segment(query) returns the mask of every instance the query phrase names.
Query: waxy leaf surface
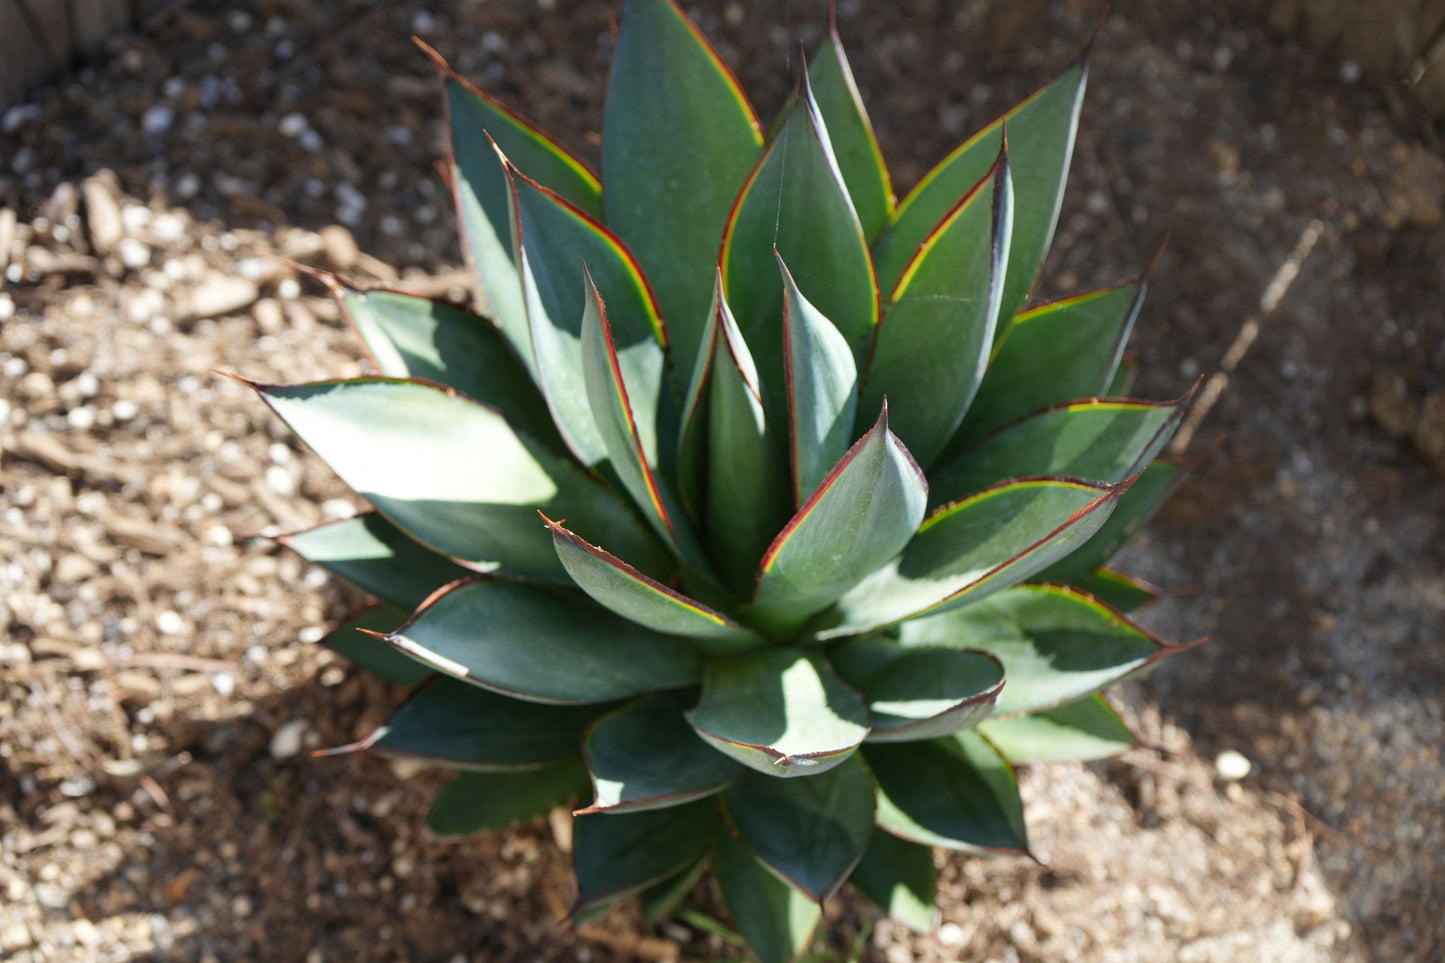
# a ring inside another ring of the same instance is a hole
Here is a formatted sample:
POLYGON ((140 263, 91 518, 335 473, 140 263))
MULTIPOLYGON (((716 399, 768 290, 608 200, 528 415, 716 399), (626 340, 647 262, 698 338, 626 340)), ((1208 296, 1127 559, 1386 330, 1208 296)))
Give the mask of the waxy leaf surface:
MULTIPOLYGON (((278 537, 278 541, 308 561, 320 565, 388 604, 410 612, 440 586, 472 575, 471 571, 420 545, 380 514, 367 513, 348 519, 327 523, 305 531, 278 537)), ((404 618, 385 628, 394 629, 404 618)))
POLYGON ((839 602, 838 611, 820 631, 821 638, 857 634, 927 613, 957 608, 1020 582, 1077 547, 1102 525, 1122 489, 1066 479, 1032 479, 1004 484, 938 510, 927 519, 901 556, 869 578, 839 602))
POLYGON ((836 28, 832 28, 808 65, 809 82, 820 114, 825 124, 834 154, 865 237, 871 239, 879 232, 893 212, 894 199, 887 169, 836 28))
POLYGON ((986 654, 943 648, 905 648, 884 639, 848 639, 830 651, 830 662, 843 680, 858 690, 869 706, 872 731, 868 742, 919 741, 945 736, 975 726, 990 714, 1004 684, 1003 666, 986 654))
POLYGON ((891 917, 919 933, 929 933, 936 927, 938 918, 936 873, 932 847, 907 841, 887 832, 874 832, 862 859, 851 875, 850 882, 865 895, 887 911, 891 917))
POLYGON ((1108 521, 1087 541, 1075 551, 1038 573, 1037 580, 1042 581, 1080 584, 1105 563, 1141 528, 1153 517, 1176 487, 1183 473, 1183 466, 1176 461, 1157 460, 1150 463, 1125 493, 1108 521))
POLYGON ((687 716, 694 729, 712 746, 758 771, 775 776, 816 775, 846 760, 868 733, 867 709, 857 694, 847 687, 816 652, 792 647, 773 647, 726 662, 708 665, 702 698, 687 716))
POLYGON ((1002 272, 1008 258, 1014 201, 1007 159, 1000 153, 997 162, 924 239, 889 296, 887 310, 877 332, 862 391, 862 410, 869 411, 887 397, 894 413, 894 430, 923 465, 929 463, 957 429, 983 378, 993 340, 1003 288, 1002 272))
POLYGON ((684 705, 672 696, 653 696, 634 702, 600 718, 586 734, 583 747, 596 795, 588 811, 620 812, 673 806, 717 793, 742 777, 746 770, 739 762, 712 750, 702 742, 683 716, 684 705))
POLYGON ((499 831, 546 813, 554 807, 566 804, 583 791, 586 785, 586 772, 579 759, 548 768, 519 772, 460 772, 445 785, 435 798, 427 817, 427 826, 435 834, 446 837, 468 835, 484 831, 499 831))
POLYGON ((498 412, 429 383, 382 379, 359 379, 299 385, 255 385, 266 401, 339 476, 405 532, 428 547, 462 561, 474 569, 565 580, 566 574, 537 519, 536 511, 577 519, 587 536, 608 545, 646 570, 664 569, 660 547, 627 506, 606 487, 525 435, 518 434, 498 412))
POLYGON ((1163 593, 1160 589, 1130 575, 1106 568, 1100 568, 1078 582, 1078 587, 1107 605, 1126 614, 1134 613, 1157 601, 1163 593))
POLYGON ((598 711, 593 707, 550 706, 509 698, 445 676, 438 676, 412 695, 364 745, 379 754, 419 759, 452 768, 485 771, 513 771, 547 768, 577 756, 581 733, 598 711))
POLYGON ((995 748, 975 732, 970 731, 935 740, 864 748, 864 755, 878 782, 878 826, 908 841, 962 851, 1028 851, 1022 804, 1013 770, 995 748))
POLYGON ((1023 304, 1036 277, 1054 231, 1073 147, 1087 70, 1082 61, 978 133, 937 165, 901 203, 874 250, 880 284, 889 290, 901 275, 917 246, 961 196, 985 174, 1000 151, 1006 124, 1009 157, 1016 199, 1008 263, 999 317, 1007 321, 1023 304))
POLYGON ((722 794, 724 811, 739 839, 769 868, 821 904, 837 892, 863 854, 873 826, 875 787, 856 755, 826 772, 803 779, 775 779, 752 772, 722 794))
POLYGON ((737 191, 762 154, 758 121, 737 83, 705 39, 673 0, 630 0, 624 8, 609 82, 602 146, 606 221, 636 254, 653 286, 675 342, 676 357, 688 363, 695 357, 706 314, 720 239, 737 191))
POLYGON ((728 833, 719 833, 714 849, 714 870, 722 896, 735 923, 750 947, 764 963, 792 963, 810 946, 822 916, 822 908, 805 893, 781 880, 749 852, 747 848, 728 833))
POLYGON ((499 149, 531 177, 594 215, 600 207, 600 184, 582 165, 520 117, 456 75, 440 61, 446 97, 454 190, 466 261, 477 272, 490 312, 530 373, 536 374, 515 252, 507 173, 497 153, 499 149))
POLYGON ((695 862, 717 831, 720 817, 716 801, 708 799, 662 809, 610 814, 595 813, 579 815, 574 822, 573 853, 580 894, 578 908, 583 910, 640 890, 669 877, 695 862))
POLYGON ((1136 737, 1103 697, 1097 694, 1078 701, 1018 717, 988 720, 979 729, 1011 763, 1018 764, 1099 760, 1120 754, 1136 744, 1136 737))
POLYGON ((774 262, 774 250, 786 260, 804 297, 837 327, 861 361, 877 319, 877 289, 867 245, 841 176, 816 105, 806 87, 735 204, 722 244, 721 265, 728 302, 748 343, 754 347, 770 412, 780 405, 784 381, 781 351, 783 286, 774 262))
POLYGON ((1122 616, 1081 592, 1059 585, 1028 585, 1012 588, 975 604, 938 615, 914 620, 899 627, 902 645, 963 646, 988 652, 1002 662, 1008 682, 995 707, 999 715, 1022 713, 1069 702, 1096 691, 1180 647, 1166 645, 1122 616))
POLYGON ((958 432, 946 451, 955 455, 999 426, 1036 411, 1079 398, 1119 395, 1108 387, 1145 294, 1145 282, 1137 280, 1030 308, 1001 328, 986 374, 958 432))
POLYGON ((383 603, 368 609, 334 630, 321 640, 321 644, 385 679, 407 687, 418 685, 433 674, 429 668, 402 654, 373 633, 387 633, 393 631, 407 620, 410 613, 383 603))
POLYGON ((1163 449, 1177 428, 1188 402, 1188 396, 1175 403, 1088 400, 1033 414, 997 431, 947 466, 933 473, 932 496, 940 503, 961 498, 1008 479, 1028 476, 1061 475, 1113 484, 1137 473, 1163 449))
POLYGON ((538 381, 557 427, 573 453, 586 465, 595 466, 607 458, 608 450, 591 408, 584 370, 583 321, 587 300, 584 276, 588 272, 607 307, 617 364, 635 417, 635 429, 649 458, 656 459, 660 444, 675 445, 674 404, 667 381, 664 332, 651 291, 631 255, 616 237, 584 212, 512 169, 514 225, 521 255, 520 269, 538 381))
POLYGON ((402 651, 444 673, 516 698, 549 703, 595 703, 696 684, 702 675, 697 657, 685 641, 655 633, 615 616, 573 591, 516 582, 484 580, 459 584, 434 597, 411 621, 387 638, 402 651))
POLYGON ((770 546, 760 565, 754 602, 755 617, 785 633, 800 626, 807 618, 827 607, 901 551, 916 531, 927 506, 927 482, 910 453, 890 430, 886 406, 874 427, 849 450, 770 546))
POLYGON ((763 644, 764 640, 753 631, 731 620, 727 616, 652 579, 599 547, 590 545, 559 524, 548 523, 559 557, 575 584, 601 605, 632 622, 661 633, 689 637, 702 652, 719 657, 739 653, 763 644))

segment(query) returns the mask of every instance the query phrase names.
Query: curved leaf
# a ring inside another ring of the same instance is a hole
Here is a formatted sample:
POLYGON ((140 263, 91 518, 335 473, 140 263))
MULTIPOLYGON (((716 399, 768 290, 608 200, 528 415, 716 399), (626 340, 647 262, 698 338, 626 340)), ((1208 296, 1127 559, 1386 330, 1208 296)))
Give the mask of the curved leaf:
POLYGON ((830 31, 816 52, 808 68, 809 81, 821 116, 825 123, 839 168, 866 238, 872 238, 879 232, 893 212, 894 200, 888 172, 835 25, 830 23, 830 31))
POLYGON ((376 636, 391 631, 406 621, 409 613, 385 604, 370 607, 323 638, 321 644, 366 669, 389 681, 408 687, 418 685, 433 674, 428 668, 403 655, 376 636))
POLYGON ((735 654, 764 644, 764 640, 754 632, 713 609, 655 581, 599 547, 590 545, 559 524, 546 519, 559 557, 574 582, 594 600, 625 619, 658 632, 688 637, 706 654, 717 657, 735 654))
POLYGON ((1004 684, 1003 666, 991 655, 946 648, 904 648, 883 639, 849 639, 829 652, 830 662, 842 678, 860 692, 869 707, 872 730, 868 742, 894 742, 933 739, 975 726, 990 714, 1004 684))
POLYGON ((972 731, 930 741, 864 748, 864 755, 879 784, 877 825, 904 840, 966 852, 1027 852, 1028 846, 1021 799, 1014 774, 1008 763, 988 741, 972 731))
POLYGON ((752 773, 723 793, 723 810, 740 840, 768 869, 821 904, 837 892, 862 856, 872 830, 874 810, 874 789, 870 776, 855 756, 826 772, 803 779, 781 780, 752 773))
POLYGON ((810 946, 822 916, 821 907, 803 892, 779 879, 728 833, 720 833, 714 845, 714 870, 722 896, 735 923, 750 947, 764 963, 793 963, 810 946))
POLYGON ((858 397, 857 368, 849 345, 831 322, 803 297, 780 255, 777 262, 784 281, 783 342, 792 475, 794 486, 794 505, 801 505, 829 473, 830 469, 849 448, 858 397))
POLYGON ((759 158, 762 143, 758 121, 735 79, 700 32, 672 0, 629 0, 624 9, 608 86, 602 144, 606 223, 633 249, 655 287, 681 358, 690 360, 697 352, 720 238, 738 188, 759 158))
POLYGON ((1007 156, 1002 152, 993 166, 922 242, 891 293, 887 311, 876 332, 875 342, 864 380, 863 405, 870 406, 891 397, 901 438, 925 465, 945 446, 967 411, 984 376, 1002 296, 1003 266, 1007 263, 1014 203, 1007 156))
POLYGON ((816 775, 843 762, 868 735, 867 710, 857 694, 847 687, 817 653, 796 648, 774 647, 733 660, 708 666, 701 700, 686 716, 698 734, 717 749, 756 770, 774 776, 816 775))
POLYGON ((889 429, 886 404, 873 428, 848 451, 769 547, 760 564, 753 608, 754 617, 782 635, 795 630, 809 617, 828 606, 898 553, 909 542, 925 513, 928 483, 907 449, 889 429))
POLYGON ((562 579, 566 576, 553 548, 536 522, 536 511, 585 520, 588 535, 615 548, 647 570, 666 570, 665 561, 655 541, 622 501, 600 483, 528 437, 515 432, 499 413, 442 387, 422 382, 370 378, 299 385, 252 385, 280 417, 347 483, 405 532, 424 545, 455 558, 472 569, 562 579))
POLYGON ((649 886, 638 894, 644 922, 650 925, 658 924, 671 915, 683 899, 687 897, 705 874, 710 864, 709 856, 705 854, 689 866, 670 877, 649 886))
POLYGON ((915 249, 950 208, 988 170, 1003 145, 1005 124, 1016 201, 1011 242, 999 316, 1004 321, 1013 317, 1025 301, 1048 248, 1058 216, 1074 141, 1087 72, 1087 62, 1082 60, 968 140, 930 171, 901 203, 874 250, 879 280, 885 289, 891 288, 902 274, 915 249))
POLYGON ((783 387, 783 366, 780 352, 783 285, 773 263, 774 250, 787 261, 805 298, 836 325, 860 361, 877 319, 877 286, 863 233, 843 182, 815 101, 805 84, 804 95, 795 102, 776 140, 770 144, 737 198, 722 241, 721 264, 727 299, 749 344, 755 346, 770 411, 781 401, 773 395, 783 387))
POLYGON ((581 333, 583 371, 587 401, 612 466, 626 490, 659 534, 678 556, 700 564, 700 549, 665 480, 659 476, 658 437, 653 429, 658 424, 657 398, 643 399, 640 406, 633 406, 605 307, 584 264, 586 296, 581 333))
POLYGON ((1115 682, 1145 666, 1185 647, 1167 644, 1093 598, 1063 585, 1024 585, 1001 592, 981 602, 939 615, 910 621, 899 628, 901 644, 979 649, 994 655, 1003 665, 1008 682, 995 709, 999 715, 1024 713, 1078 699, 1115 682))
POLYGON ((693 380, 698 393, 708 392, 704 526, 707 548, 725 583, 738 595, 750 589, 761 556, 789 515, 790 503, 783 444, 768 424, 753 359, 719 290, 713 361, 702 373, 703 381, 693 380))
POLYGON ((988 367, 977 393, 944 457, 949 458, 1000 426, 1033 412, 1078 398, 1120 395, 1108 387, 1147 289, 1143 277, 1113 286, 1030 308, 1001 327, 988 367))
POLYGON ((1081 589, 1111 607, 1126 614, 1134 613, 1154 603, 1164 594, 1163 590, 1131 575, 1105 568, 1100 568, 1077 583, 1081 589))
POLYGON ((600 203, 600 183, 582 164, 544 136, 528 122, 459 76, 433 51, 424 47, 435 63, 442 77, 447 107, 451 177, 466 260, 479 276, 490 312, 528 370, 536 376, 518 270, 510 210, 508 177, 495 148, 513 158, 529 175, 583 209, 596 213, 600 203))
POLYGON ((579 890, 578 910, 584 910, 630 894, 669 877, 695 861, 714 836, 720 819, 716 801, 706 799, 693 803, 661 809, 611 814, 580 814, 574 822, 573 855, 579 890))
POLYGON ((348 287, 332 276, 325 276, 343 311, 362 340, 381 376, 425 379, 449 386, 501 412, 512 423, 559 452, 564 447, 528 370, 500 330, 487 319, 447 302, 383 289, 363 290, 348 287))
POLYGON ((1004 480, 1024 476, 1063 475, 1112 484, 1137 473, 1161 451, 1176 431, 1194 391, 1177 401, 1164 403, 1090 399, 1039 412, 997 431, 947 466, 933 473, 931 491, 939 502, 961 498, 1004 480))
MULTIPOLYGON (((410 612, 439 587, 472 574, 469 570, 419 544, 378 513, 374 512, 320 525, 308 530, 277 537, 276 541, 293 551, 309 562, 320 565, 388 604, 410 612)), ((405 620, 404 616, 386 628, 394 628, 405 620)))
POLYGON ((506 158, 502 159, 511 178, 514 242, 520 253, 519 268, 538 382, 557 427, 573 453, 585 465, 594 466, 606 459, 609 453, 590 407, 583 362, 583 320, 587 302, 584 272, 588 270, 602 299, 610 306, 609 318, 618 368, 636 418, 635 429, 645 452, 652 458, 675 445, 675 406, 666 372, 666 336, 650 288, 629 251, 605 227, 578 208, 520 173, 506 158))
POLYGON ((891 917, 919 933, 930 933, 938 924, 936 875, 931 847, 909 842, 886 832, 874 832, 863 857, 850 877, 850 882, 866 896, 887 911, 891 917))
POLYGON ((1070 554, 1038 573, 1037 581, 1083 584, 1096 569, 1103 565, 1141 528, 1152 518, 1168 499, 1183 477, 1184 467, 1181 462, 1161 459, 1151 462, 1123 495, 1109 520, 1091 538, 1070 554))
POLYGON ((715 794, 738 780, 746 771, 739 763, 705 746, 685 720, 678 700, 664 697, 648 697, 599 718, 586 735, 582 747, 594 785, 595 799, 585 812, 620 812, 668 807, 715 794))
POLYGON ((402 651, 444 673, 509 696, 537 702, 567 704, 596 703, 696 684, 702 674, 696 655, 684 641, 654 633, 611 614, 580 595, 550 587, 514 582, 482 580, 460 583, 435 595, 408 623, 386 638, 402 651))
POLYGON ((548 768, 522 772, 460 772, 449 781, 436 796, 425 822, 432 832, 443 837, 468 835, 484 831, 498 831, 546 813, 556 806, 565 805, 582 791, 586 784, 586 775, 579 759, 548 768))
POLYGON ((1105 486, 1064 478, 1041 478, 1005 483, 933 512, 899 558, 870 577, 839 601, 838 610, 820 629, 819 639, 858 634, 928 613, 954 609, 1021 582, 1084 542, 1102 525, 1126 486, 1105 486))
POLYGON ((456 769, 482 771, 518 771, 551 767, 578 756, 581 733, 597 712, 596 707, 547 706, 502 696, 444 676, 437 676, 418 690, 374 733, 353 749, 369 749, 381 755, 419 759, 456 769))
POLYGON ((1138 740, 1118 714, 1101 695, 1096 694, 1078 701, 1019 717, 988 720, 979 729, 1013 764, 1092 761, 1117 755, 1133 747, 1138 740))

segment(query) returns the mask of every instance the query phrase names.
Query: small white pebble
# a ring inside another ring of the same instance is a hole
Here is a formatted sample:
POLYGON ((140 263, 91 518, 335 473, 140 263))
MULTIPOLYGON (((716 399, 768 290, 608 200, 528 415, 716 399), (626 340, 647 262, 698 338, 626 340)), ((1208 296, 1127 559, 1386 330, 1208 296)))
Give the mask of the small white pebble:
POLYGON ((338 520, 350 518, 356 516, 356 510, 352 503, 346 499, 334 498, 323 502, 320 507, 324 520, 338 520))
MULTIPOLYGON (((28 372, 29 366, 26 360, 21 357, 11 357, 6 359, 0 367, 0 371, 5 377, 18 380, 28 372)), ((0 296, 0 300, 8 300, 8 297, 0 296)))
POLYGON ((281 442, 272 442, 268 449, 268 454, 271 460, 274 464, 281 465, 289 464, 293 458, 292 450, 285 444, 281 442))
POLYGON ((1243 779, 1252 771, 1252 764, 1248 758, 1234 750, 1225 750, 1216 757, 1215 764, 1216 771, 1220 778, 1231 782, 1243 779))
POLYGON ((121 422, 129 421, 139 413, 139 407, 135 402, 128 399, 118 399, 111 407, 112 418, 116 421, 121 422))
POLYGON ((301 290, 299 282, 291 277, 281 280, 277 287, 277 293, 280 298, 287 300, 294 300, 300 296, 301 290))
POLYGON ((88 405, 69 410, 66 417, 67 424, 72 428, 78 431, 87 431, 93 427, 96 421, 96 410, 88 405))
POLYGON ((99 380, 93 372, 88 370, 80 373, 75 380, 76 389, 82 397, 94 397, 99 391, 99 380))
POLYGON ((298 640, 304 644, 314 644, 319 642, 325 637, 325 633, 324 629, 318 626, 310 626, 300 630, 298 634, 298 640))
POLYGON ((283 135, 289 138, 299 137, 310 126, 304 114, 292 112, 282 117, 278 124, 278 131, 283 135))
POLYGON ((967 942, 968 936, 962 926, 953 922, 945 922, 937 930, 937 941, 943 946, 953 948, 961 947, 967 942))
POLYGON ((0 295, 0 321, 4 321, 8 320, 14 316, 16 309, 14 302, 9 295, 0 295))
POLYGON ((122 239, 119 244, 118 251, 121 262, 127 269, 136 270, 149 266, 151 257, 151 253, 149 247, 137 239, 128 237, 122 239))
POLYGON ((219 547, 230 547, 233 543, 233 537, 229 528, 221 524, 213 524, 206 530, 205 540, 208 545, 219 547))
POLYGON ((189 200, 193 198, 199 193, 201 186, 201 179, 195 172, 186 172, 176 179, 173 190, 177 198, 181 200, 189 200))
POLYGON ((423 9, 415 12, 412 17, 411 25, 412 31, 416 34, 423 36, 430 34, 436 27, 436 18, 430 11, 423 9))
POLYGON ((296 482, 293 476, 283 467, 276 465, 272 465, 265 470, 265 479, 268 486, 279 495, 290 498, 296 494, 296 482))
POLYGON ((216 692, 224 697, 229 697, 234 693, 235 687, 235 680, 233 675, 229 673, 217 673, 212 676, 212 685, 216 692))
POLYGON ((156 627, 162 634, 171 635, 179 634, 184 628, 184 622, 181 616, 173 610, 164 610, 157 615, 155 621, 156 627))
POLYGON ((269 743, 269 753, 273 759, 286 759, 297 755, 302 749, 304 737, 308 724, 305 719, 293 719, 276 730, 269 743))
POLYGON ((144 112, 141 119, 142 128, 148 133, 155 135, 163 134, 169 130, 174 122, 174 112, 169 108, 162 105, 153 105, 144 112))

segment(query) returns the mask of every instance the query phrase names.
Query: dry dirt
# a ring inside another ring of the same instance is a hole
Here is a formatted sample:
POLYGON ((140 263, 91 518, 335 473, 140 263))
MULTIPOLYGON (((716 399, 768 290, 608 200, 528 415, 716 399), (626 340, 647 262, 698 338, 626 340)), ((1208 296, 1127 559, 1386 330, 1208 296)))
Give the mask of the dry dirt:
MULTIPOLYGON (((449 202, 432 166, 444 142, 434 75, 406 38, 418 32, 459 67, 595 159, 612 6, 600 3, 251 0, 167 14, 0 119, 0 836, 0 956, 14 960, 535 960, 716 959, 732 952, 720 940, 678 923, 647 934, 622 910, 579 932, 565 924, 567 819, 542 820, 497 837, 440 843, 420 825, 440 773, 401 771, 368 757, 312 759, 304 751, 368 733, 401 693, 348 668, 315 642, 360 600, 260 538, 354 511, 359 503, 242 388, 211 369, 282 381, 361 373, 362 360, 323 293, 268 256, 273 253, 366 278, 445 292, 462 284, 449 202)), ((1143 396, 1166 397, 1226 364, 1230 379, 1197 436, 1196 448, 1224 438, 1127 560, 1153 582, 1197 588, 1149 615, 1166 635, 1213 639, 1123 692, 1126 710, 1152 748, 1104 765, 1043 767, 1023 775, 1031 832, 1047 864, 955 858, 944 861, 943 927, 927 938, 905 934, 860 903, 836 907, 832 959, 842 960, 861 931, 866 961, 1434 961, 1445 958, 1444 818, 1445 562, 1445 171, 1438 134, 1399 90, 1180 0, 1118 7, 1098 45, 1070 193, 1043 293, 1058 293, 1132 273, 1173 230, 1136 335, 1143 396), (1271 279, 1307 237, 1318 237, 1287 289, 1271 279), (1214 759, 1232 749, 1253 762, 1243 779, 1225 779, 1214 759)), ((840 2, 840 27, 901 190, 971 130, 1067 64, 1094 26, 1095 3, 840 2)), ((797 71, 796 41, 818 38, 823 2, 690 4, 768 115, 797 71)))

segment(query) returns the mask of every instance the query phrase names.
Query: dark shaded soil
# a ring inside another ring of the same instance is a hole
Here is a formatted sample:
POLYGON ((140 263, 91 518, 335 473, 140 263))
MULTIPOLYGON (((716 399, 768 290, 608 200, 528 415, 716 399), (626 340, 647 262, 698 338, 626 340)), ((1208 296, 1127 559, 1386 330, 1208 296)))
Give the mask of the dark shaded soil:
MULTIPOLYGON (((449 201, 432 167, 444 144, 432 69, 406 39, 416 31, 472 76, 595 160, 611 6, 458 0, 443 4, 252 0, 167 15, 111 45, 106 58, 6 114, 0 129, 0 211, 0 400, 0 626, 0 955, 29 960, 481 960, 717 958, 723 945, 684 925, 644 935, 624 911, 578 933, 566 927, 565 817, 492 838, 441 844, 419 825, 440 773, 401 772, 369 758, 310 759, 295 749, 343 743, 371 731, 399 694, 342 667, 306 631, 358 601, 267 544, 229 534, 299 528, 354 507, 334 478, 217 368, 283 381, 361 372, 360 358, 325 298, 265 256, 270 252, 380 280, 393 263, 418 290, 461 286, 449 201)), ((1248 26, 1173 0, 1118 10, 1098 44, 1070 191, 1042 294, 1062 293, 1136 272, 1172 230, 1136 335, 1140 395, 1170 398, 1230 357, 1230 380, 1196 435, 1196 449, 1223 439, 1125 562, 1160 585, 1198 587, 1149 616, 1167 636, 1213 638, 1125 693, 1128 712, 1153 745, 1107 765, 1049 767, 1025 775, 1031 832, 1050 869, 1004 861, 947 860, 940 932, 912 938, 854 903, 836 911, 837 948, 868 924, 867 960, 1434 961, 1445 955, 1445 821, 1441 821, 1445 611, 1445 167, 1435 129, 1387 82, 1344 83, 1334 65, 1248 26), (1271 311, 1265 291, 1315 221, 1319 237, 1271 311), (1254 769, 1240 782, 1220 777, 1212 760, 1226 749, 1245 754, 1254 769)), ((968 133, 1068 64, 1094 27, 1093 3, 839 3, 840 26, 901 193, 968 133)), ((697 3, 698 17, 768 117, 825 23, 823 3, 697 3)))

